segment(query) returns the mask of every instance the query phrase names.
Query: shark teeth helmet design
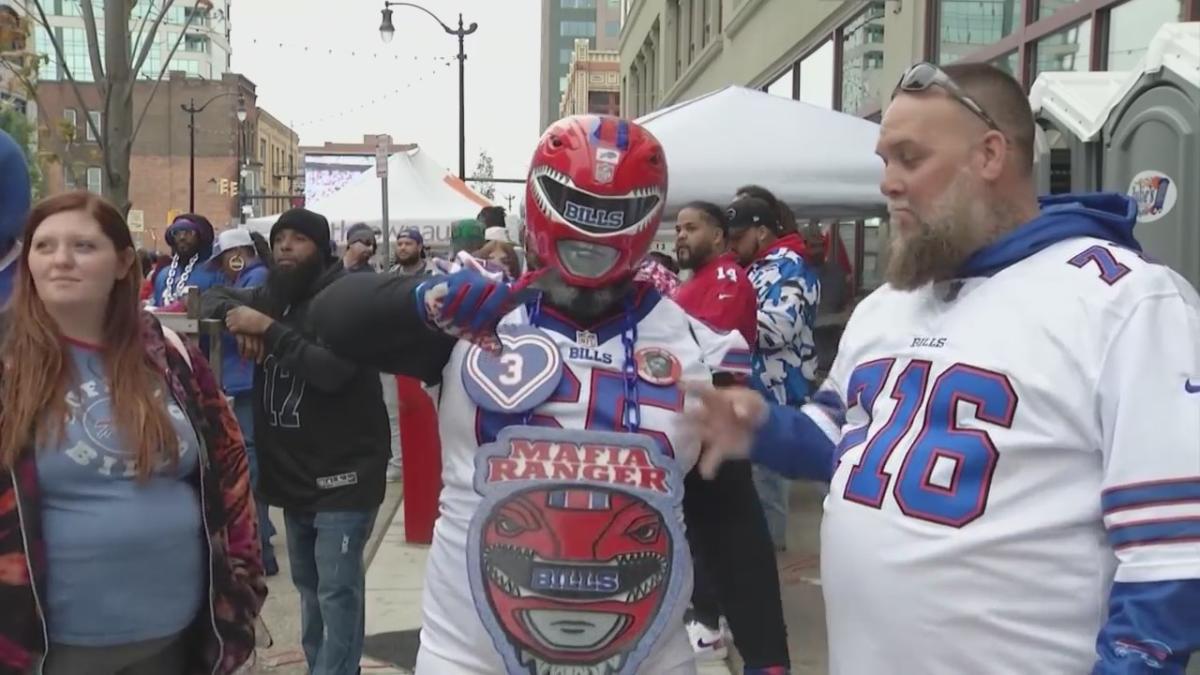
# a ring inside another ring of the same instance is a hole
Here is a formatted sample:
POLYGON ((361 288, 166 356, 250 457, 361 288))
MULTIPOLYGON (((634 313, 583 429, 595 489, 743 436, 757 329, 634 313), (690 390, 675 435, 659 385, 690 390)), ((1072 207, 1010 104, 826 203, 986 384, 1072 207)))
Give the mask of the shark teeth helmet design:
POLYGON ((649 250, 660 223, 667 192, 667 164, 662 146, 650 132, 633 122, 611 116, 581 115, 560 119, 543 134, 534 153, 526 189, 526 219, 529 244, 543 264, 556 270, 569 285, 587 288, 604 287, 631 277, 649 250))

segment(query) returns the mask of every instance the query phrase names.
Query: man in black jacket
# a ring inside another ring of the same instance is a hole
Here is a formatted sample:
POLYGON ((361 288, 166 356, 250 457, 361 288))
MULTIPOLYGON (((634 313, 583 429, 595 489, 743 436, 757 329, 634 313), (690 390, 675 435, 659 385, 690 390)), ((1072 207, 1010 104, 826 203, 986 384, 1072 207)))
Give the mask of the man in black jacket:
POLYGON ((347 271, 330 258, 329 225, 324 217, 304 209, 294 209, 282 214, 270 232, 274 262, 265 286, 253 289, 214 288, 203 297, 203 315, 224 320, 246 356, 255 358, 255 435, 259 452, 261 493, 268 503, 283 508, 292 576, 302 601, 302 645, 312 675, 351 675, 357 673, 363 642, 365 570, 363 552, 385 491, 384 473, 389 451, 389 432, 378 372, 356 365, 334 354, 314 339, 307 317, 311 298, 347 271))

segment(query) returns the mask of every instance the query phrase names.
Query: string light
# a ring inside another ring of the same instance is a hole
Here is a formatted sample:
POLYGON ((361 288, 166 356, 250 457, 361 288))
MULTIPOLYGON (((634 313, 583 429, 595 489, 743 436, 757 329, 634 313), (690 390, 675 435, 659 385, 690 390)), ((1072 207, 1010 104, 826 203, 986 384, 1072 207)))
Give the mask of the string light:
POLYGON ((331 56, 348 56, 358 58, 370 58, 378 60, 389 60, 398 62, 404 60, 409 60, 417 61, 423 59, 447 63, 457 60, 457 56, 428 56, 412 55, 410 60, 407 54, 395 53, 384 53, 361 50, 352 50, 293 44, 271 40, 260 40, 252 37, 249 43, 275 49, 280 48, 297 50, 322 57, 331 56))

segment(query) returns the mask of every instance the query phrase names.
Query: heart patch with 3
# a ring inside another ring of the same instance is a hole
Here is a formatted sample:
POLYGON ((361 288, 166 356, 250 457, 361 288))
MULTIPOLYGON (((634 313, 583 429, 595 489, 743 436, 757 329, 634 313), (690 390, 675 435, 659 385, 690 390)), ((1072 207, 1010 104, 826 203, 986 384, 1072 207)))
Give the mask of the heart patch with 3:
POLYGON ((538 328, 532 326, 511 325, 500 327, 498 333, 503 349, 499 354, 492 354, 476 346, 470 347, 465 357, 462 372, 463 385, 469 397, 480 407, 493 412, 506 413, 523 413, 534 409, 552 395, 561 380, 563 365, 558 345, 538 328))

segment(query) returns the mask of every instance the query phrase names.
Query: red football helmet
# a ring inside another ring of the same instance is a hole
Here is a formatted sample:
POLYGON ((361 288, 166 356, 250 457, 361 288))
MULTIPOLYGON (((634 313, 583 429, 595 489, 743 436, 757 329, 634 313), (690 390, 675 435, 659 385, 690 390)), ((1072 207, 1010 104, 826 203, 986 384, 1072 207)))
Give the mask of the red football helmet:
POLYGON ((661 219, 667 191, 667 164, 662 146, 651 133, 634 122, 610 116, 580 115, 560 119, 544 133, 533 156, 526 191, 527 242, 544 266, 555 268, 569 285, 591 288, 603 287, 632 276, 650 248, 661 219))

